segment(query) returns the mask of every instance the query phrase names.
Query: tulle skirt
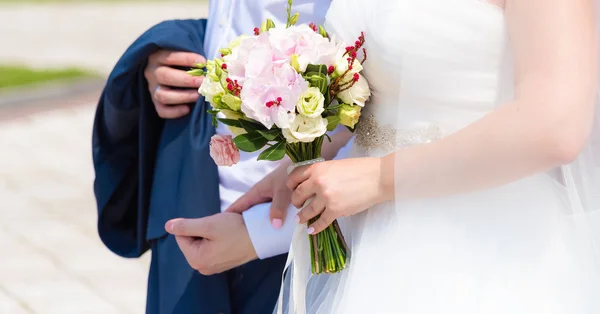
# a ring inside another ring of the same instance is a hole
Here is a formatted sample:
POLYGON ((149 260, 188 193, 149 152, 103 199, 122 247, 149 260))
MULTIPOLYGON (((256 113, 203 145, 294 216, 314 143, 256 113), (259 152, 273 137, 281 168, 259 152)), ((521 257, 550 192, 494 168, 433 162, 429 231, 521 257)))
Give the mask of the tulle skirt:
POLYGON ((585 314, 600 313, 600 261, 590 233, 599 232, 583 228, 576 215, 570 212, 569 198, 563 186, 552 175, 540 174, 501 187, 464 195, 419 201, 381 204, 360 214, 339 220, 351 250, 350 266, 340 274, 312 276, 308 282, 306 293, 306 313, 335 313, 476 314, 525 314, 540 313, 585 314))

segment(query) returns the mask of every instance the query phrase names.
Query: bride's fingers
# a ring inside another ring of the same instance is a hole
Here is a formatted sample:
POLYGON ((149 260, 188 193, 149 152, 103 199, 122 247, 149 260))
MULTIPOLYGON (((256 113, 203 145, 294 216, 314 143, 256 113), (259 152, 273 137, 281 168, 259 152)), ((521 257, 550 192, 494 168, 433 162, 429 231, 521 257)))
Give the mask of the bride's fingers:
POLYGON ((288 178, 287 185, 287 186, 290 190, 294 190, 303 182, 309 179, 312 167, 310 166, 303 166, 305 167, 300 167, 291 172, 288 178))
POLYGON ((307 200, 315 194, 312 190, 312 186, 307 180, 296 187, 291 197, 292 204, 297 208, 302 208, 302 207, 307 200))
POLYGON ((331 211, 328 211, 324 210, 318 220, 314 222, 314 223, 310 225, 307 231, 310 234, 317 234, 324 230, 330 225, 332 224, 335 219, 331 213, 331 211))
POLYGON ((324 211, 325 207, 325 205, 320 200, 320 198, 315 198, 304 208, 297 214, 297 219, 296 217, 297 222, 302 224, 306 223, 311 219, 315 217, 324 211))

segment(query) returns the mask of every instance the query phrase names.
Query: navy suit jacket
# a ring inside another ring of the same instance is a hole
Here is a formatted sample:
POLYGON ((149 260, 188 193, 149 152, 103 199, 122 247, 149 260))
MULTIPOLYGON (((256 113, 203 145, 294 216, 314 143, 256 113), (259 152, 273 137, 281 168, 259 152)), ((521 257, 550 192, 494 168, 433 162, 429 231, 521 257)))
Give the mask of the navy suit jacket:
POLYGON ((164 22, 150 29, 133 43, 118 62, 109 77, 98 104, 93 131, 93 159, 96 176, 94 186, 98 211, 98 228, 101 239, 110 250, 123 257, 139 257, 149 248, 149 240, 165 235, 164 222, 175 215, 185 215, 189 206, 178 206, 182 201, 181 196, 190 196, 179 190, 187 186, 174 186, 178 180, 172 180, 173 176, 184 176, 194 169, 181 169, 181 158, 188 158, 191 154, 190 149, 198 150, 198 164, 201 178, 195 178, 200 185, 192 188, 197 195, 191 207, 206 209, 205 215, 219 212, 218 176, 217 168, 208 155, 208 143, 214 131, 204 107, 206 103, 200 98, 190 115, 180 119, 163 120, 156 113, 143 71, 148 56, 160 49, 165 49, 203 53, 203 43, 206 20, 186 20, 164 22), (150 213, 151 199, 154 207, 176 208, 184 210, 162 210, 170 215, 156 213, 157 218, 148 220, 149 215, 156 216, 150 213), (181 136, 186 130, 195 131, 189 143, 182 143, 186 136, 181 136), (157 153, 161 149, 177 155, 169 159, 168 152, 157 153), (164 203, 167 197, 173 198, 171 203, 164 203), (194 123, 193 130, 187 129, 194 123))
MULTIPOLYGON (((193 107, 190 114, 180 119, 162 120, 156 113, 143 72, 149 55, 160 49, 195 52, 202 55, 206 20, 180 20, 164 22, 150 29, 132 44, 119 61, 110 75, 98 105, 93 132, 93 158, 96 176, 94 184, 98 213, 98 230, 101 239, 110 250, 123 257, 138 257, 153 247, 153 265, 149 281, 158 283, 160 289, 148 294, 160 299, 160 309, 148 312, 171 313, 182 304, 191 304, 189 309, 185 309, 180 313, 197 313, 236 312, 230 302, 236 297, 230 296, 231 274, 221 274, 213 276, 201 276, 188 265, 172 236, 165 234, 164 225, 167 220, 178 217, 197 218, 220 213, 220 204, 217 167, 208 154, 210 138, 215 132, 210 115, 205 112, 209 107, 202 97, 193 107), (191 295, 192 302, 180 302, 187 295, 191 295), (190 278, 194 278, 195 291, 191 292, 190 278)), ((274 261, 257 261, 244 266, 265 289, 264 302, 273 302, 278 292, 279 280, 285 257, 280 257, 274 261)), ((260 305, 267 310, 272 304, 260 305)))

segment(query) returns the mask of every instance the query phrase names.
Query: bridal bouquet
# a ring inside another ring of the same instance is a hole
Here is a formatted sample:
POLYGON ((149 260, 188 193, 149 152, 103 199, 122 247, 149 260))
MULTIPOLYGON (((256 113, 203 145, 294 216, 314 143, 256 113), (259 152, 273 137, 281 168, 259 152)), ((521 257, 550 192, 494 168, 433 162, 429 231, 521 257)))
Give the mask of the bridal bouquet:
MULTIPOLYGON (((239 151, 252 152, 264 149, 257 159, 274 161, 282 159, 286 155, 295 163, 321 160, 321 148, 328 131, 333 131, 340 124, 353 130, 358 121, 362 108, 370 95, 368 83, 360 74, 367 53, 363 47, 365 40, 362 32, 353 45, 347 45, 329 37, 325 29, 312 23, 308 25, 297 25, 299 13, 291 15, 291 0, 288 3, 286 27, 277 27, 272 20, 268 20, 259 28, 254 28, 254 35, 242 35, 220 50, 221 57, 199 65, 190 71, 191 75, 206 76, 198 92, 212 105, 213 124, 221 123, 226 124, 236 137, 215 135, 211 141, 211 154, 218 165, 230 166, 239 161, 239 151), (363 61, 357 60, 360 53, 363 61)), ((318 235, 310 235, 312 274, 339 272, 345 268, 348 249, 336 220, 332 225, 318 235)))

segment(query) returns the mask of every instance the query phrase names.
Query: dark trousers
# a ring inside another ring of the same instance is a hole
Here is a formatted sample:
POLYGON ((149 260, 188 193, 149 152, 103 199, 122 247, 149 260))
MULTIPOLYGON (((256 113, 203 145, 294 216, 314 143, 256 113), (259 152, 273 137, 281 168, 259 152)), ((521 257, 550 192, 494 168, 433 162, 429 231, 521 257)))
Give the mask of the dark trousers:
POLYGON ((180 258, 174 250, 178 248, 173 236, 169 236, 153 241, 152 246, 152 258, 148 281, 146 314, 272 314, 278 297, 281 281, 281 276, 286 259, 285 255, 263 260, 257 260, 218 275, 205 276, 185 265, 172 261, 180 258), (182 267, 187 267, 190 275, 181 276, 182 267), (183 289, 181 293, 172 294, 183 289))

